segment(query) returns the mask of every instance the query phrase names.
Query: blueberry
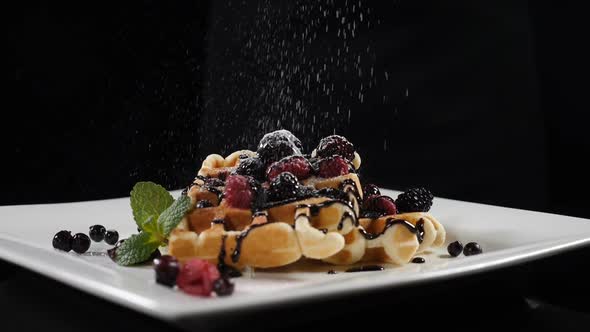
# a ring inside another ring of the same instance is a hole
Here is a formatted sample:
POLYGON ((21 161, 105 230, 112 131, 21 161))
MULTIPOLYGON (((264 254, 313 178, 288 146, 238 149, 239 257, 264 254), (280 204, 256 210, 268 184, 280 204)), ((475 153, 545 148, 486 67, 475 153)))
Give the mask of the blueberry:
POLYGON ((447 248, 448 253, 453 257, 456 257, 460 255, 463 250, 463 245, 461 242, 457 241, 450 243, 447 248))
POLYGON ((214 205, 208 200, 199 200, 196 204, 196 208, 204 208, 211 207, 214 205))
POLYGON ((176 280, 179 270, 180 265, 177 259, 172 256, 168 255, 164 255, 153 259, 153 263, 156 277, 156 282, 165 286, 172 287, 176 284, 176 280))
POLYGON ((70 231, 62 230, 54 235, 53 239, 52 244, 55 249, 57 249, 68 252, 72 249, 72 236, 70 231))
POLYGON ((227 296, 232 294, 234 290, 234 284, 229 281, 228 279, 224 278, 219 278, 214 282, 213 289, 215 293, 219 296, 227 296))
POLYGON ((478 243, 474 242, 470 242, 466 244, 463 250, 463 254, 466 256, 468 256, 480 254, 482 253, 482 249, 480 245, 478 243))
POLYGON ((104 236, 104 240, 107 244, 111 245, 115 245, 117 242, 119 238, 119 235, 117 231, 115 230, 107 230, 104 236))
POLYGON ((72 241, 72 250, 79 254, 83 254, 84 253, 89 249, 91 242, 89 237, 85 234, 81 233, 78 233, 73 236, 72 241))
POLYGON ((103 240, 105 235, 106 230, 104 226, 100 225, 94 225, 90 227, 89 234, 91 239, 96 242, 99 242, 103 240))

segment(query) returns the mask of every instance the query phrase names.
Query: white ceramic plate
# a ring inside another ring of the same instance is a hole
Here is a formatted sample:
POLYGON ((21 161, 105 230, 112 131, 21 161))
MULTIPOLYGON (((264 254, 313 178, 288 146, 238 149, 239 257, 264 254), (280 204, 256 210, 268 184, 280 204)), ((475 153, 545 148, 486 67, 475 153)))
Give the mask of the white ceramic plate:
MULTIPOLYGON (((436 198, 432 212, 445 226, 448 234, 447 243, 456 239, 466 242, 476 241, 483 247, 484 253, 477 256, 450 258, 444 249, 425 255, 426 263, 394 267, 375 272, 326 274, 332 266, 317 264, 302 264, 287 268, 264 272, 256 270, 254 276, 235 279, 236 291, 233 296, 222 298, 205 298, 193 297, 155 284, 151 267, 119 267, 106 256, 95 256, 58 252, 52 248, 51 241, 54 234, 61 229, 87 233, 89 225, 101 224, 118 230, 123 238, 136 231, 131 212, 128 198, 118 199, 72 203, 0 207, 0 258, 22 266, 92 294, 159 318, 173 322, 189 316, 193 319, 222 311, 226 313, 244 308, 259 308, 297 300, 312 301, 318 297, 350 294, 383 287, 398 287, 412 283, 452 277, 474 272, 482 271, 537 258, 590 243, 590 220, 436 198)), ((106 245, 93 243, 91 251, 105 251, 106 245)), ((398 194, 385 189, 383 193, 394 197, 398 194)), ((176 198, 180 192, 173 192, 176 198)))

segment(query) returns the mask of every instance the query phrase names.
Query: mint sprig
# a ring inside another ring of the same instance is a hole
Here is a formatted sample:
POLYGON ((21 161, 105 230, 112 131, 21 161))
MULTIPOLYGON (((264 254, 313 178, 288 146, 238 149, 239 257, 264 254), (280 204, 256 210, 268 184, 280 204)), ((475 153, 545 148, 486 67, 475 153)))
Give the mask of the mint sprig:
POLYGON ((133 215, 138 227, 142 229, 145 222, 150 216, 158 216, 173 203, 174 199, 166 189, 159 185, 152 182, 137 182, 130 193, 131 199, 131 204, 133 215))
POLYGON ((136 184, 131 192, 131 206, 134 218, 137 224, 142 230, 141 234, 133 235, 124 241, 116 250, 115 260, 118 264, 126 266, 141 263, 148 259, 152 253, 160 247, 167 245, 167 239, 170 233, 181 221, 191 208, 191 199, 187 196, 182 196, 175 200, 172 197, 163 187, 152 182, 140 182, 136 184))

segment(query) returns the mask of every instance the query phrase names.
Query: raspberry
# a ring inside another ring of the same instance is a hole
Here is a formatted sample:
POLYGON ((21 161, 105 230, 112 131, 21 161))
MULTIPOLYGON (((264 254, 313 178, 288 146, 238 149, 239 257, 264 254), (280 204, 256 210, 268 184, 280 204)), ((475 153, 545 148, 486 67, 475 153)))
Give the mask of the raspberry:
POLYGON ((349 173, 349 165, 347 161, 343 157, 339 156, 333 156, 331 157, 325 158, 319 161, 318 174, 321 177, 325 178, 329 178, 347 174, 349 173))
POLYGON ((232 207, 244 209, 248 209, 252 207, 252 203, 255 197, 255 193, 251 185, 250 178, 245 176, 239 175, 232 175, 227 178, 224 196, 225 200, 227 200, 228 205, 232 207))
POLYGON ((367 198, 374 195, 379 195, 381 194, 379 189, 376 185, 372 184, 367 184, 363 185, 363 197, 367 198))
POLYGON ((293 156, 284 158, 279 161, 273 163, 267 168, 266 175, 269 181, 271 181, 281 173, 285 172, 289 172, 293 174, 300 180, 308 178, 311 174, 312 170, 311 165, 308 160, 301 156, 293 156))
POLYGON ((338 155, 343 157, 350 161, 354 160, 354 155, 355 149, 352 143, 349 142, 345 137, 337 135, 332 135, 326 137, 321 140, 316 150, 317 155, 321 157, 329 157, 334 155, 338 155))
POLYGON ((411 212, 428 212, 432 205, 432 201, 434 197, 430 191, 426 189, 421 187, 422 188, 414 188, 410 189, 403 193, 398 196, 395 202, 397 206, 400 213, 411 212))
POLYGON ((381 216, 386 215, 393 215, 397 213, 396 205, 394 201, 391 197, 380 195, 373 195, 365 199, 363 207, 366 211, 370 212, 374 212, 381 216))
POLYGON ((279 201, 297 197, 301 189, 300 184, 296 176, 289 172, 281 173, 271 181, 269 190, 268 191, 268 197, 270 201, 279 201))
POLYGON ((257 153, 261 160, 268 165, 285 157, 295 155, 302 155, 302 148, 301 141, 290 132, 286 130, 279 130, 267 134, 262 138, 258 146, 257 153))
POLYGON ((206 296, 210 296, 212 291, 215 280, 220 279, 220 274, 215 265, 205 260, 199 259, 191 259, 182 264, 176 280, 177 286, 186 293, 191 295, 206 296))
POLYGON ((263 180, 265 176, 265 167, 263 162, 258 158, 252 157, 248 157, 250 158, 241 159, 235 171, 235 174, 242 175, 250 176, 258 180, 263 180))

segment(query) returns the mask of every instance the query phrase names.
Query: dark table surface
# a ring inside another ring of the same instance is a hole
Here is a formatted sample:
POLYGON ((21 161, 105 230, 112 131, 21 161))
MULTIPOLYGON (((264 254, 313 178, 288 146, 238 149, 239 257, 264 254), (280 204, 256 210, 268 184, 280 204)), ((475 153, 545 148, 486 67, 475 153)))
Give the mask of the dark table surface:
POLYGON ((247 326, 264 330, 278 328, 289 331, 317 328, 344 329, 360 323, 367 329, 377 325, 397 327, 401 319, 422 328, 450 327, 454 330, 472 330, 474 326, 465 322, 475 322, 478 329, 495 329, 525 331, 588 331, 590 324, 590 292, 589 273, 585 270, 590 258, 590 248, 582 248, 555 256, 490 272, 407 287, 343 297, 257 310, 224 313, 206 320, 185 320, 176 325, 171 325, 90 295, 0 260, 0 311, 3 317, 3 326, 25 330, 94 331, 133 329, 138 331, 209 330, 228 330, 247 326))

